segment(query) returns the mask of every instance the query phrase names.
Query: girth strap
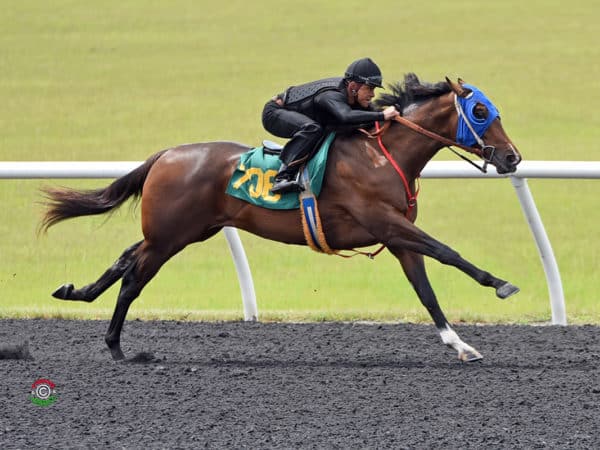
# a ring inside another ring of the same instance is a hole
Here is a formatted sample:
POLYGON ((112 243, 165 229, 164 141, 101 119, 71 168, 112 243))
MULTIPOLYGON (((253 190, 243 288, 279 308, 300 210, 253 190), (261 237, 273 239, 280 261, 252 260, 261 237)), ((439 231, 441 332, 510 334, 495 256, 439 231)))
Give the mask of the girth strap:
POLYGON ((374 252, 364 252, 353 249, 351 254, 344 254, 339 250, 331 249, 326 240, 319 213, 317 200, 310 188, 310 183, 306 167, 302 172, 301 180, 304 190, 299 196, 303 230, 305 239, 310 248, 315 251, 320 253, 333 254, 341 257, 348 258, 358 255, 363 255, 373 259, 386 247, 382 245, 379 249, 374 252))

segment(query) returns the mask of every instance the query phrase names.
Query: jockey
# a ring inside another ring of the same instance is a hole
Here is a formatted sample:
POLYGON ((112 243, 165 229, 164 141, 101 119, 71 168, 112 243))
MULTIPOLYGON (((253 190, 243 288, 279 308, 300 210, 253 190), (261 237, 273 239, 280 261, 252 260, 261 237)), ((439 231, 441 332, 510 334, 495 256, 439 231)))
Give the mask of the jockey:
POLYGON ((275 96, 265 105, 262 116, 263 125, 266 130, 276 136, 290 139, 282 150, 280 157, 282 164, 276 177, 271 192, 275 193, 296 192, 303 190, 298 180, 298 172, 300 167, 307 159, 329 131, 356 129, 376 121, 389 120, 400 114, 392 105, 382 111, 375 111, 370 102, 375 95, 374 90, 382 87, 382 76, 379 67, 369 58, 363 58, 350 63, 343 78, 339 77, 323 79, 300 85, 289 87, 285 92, 275 96))

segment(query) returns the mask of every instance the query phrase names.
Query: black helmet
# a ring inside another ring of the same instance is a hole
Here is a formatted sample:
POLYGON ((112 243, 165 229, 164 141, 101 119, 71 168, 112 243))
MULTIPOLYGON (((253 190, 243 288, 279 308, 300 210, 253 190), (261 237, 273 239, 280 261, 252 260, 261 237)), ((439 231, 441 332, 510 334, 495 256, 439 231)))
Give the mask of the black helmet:
POLYGON ((370 58, 362 58, 351 63, 346 70, 344 79, 361 83, 366 84, 370 86, 382 88, 382 75, 380 69, 370 58))

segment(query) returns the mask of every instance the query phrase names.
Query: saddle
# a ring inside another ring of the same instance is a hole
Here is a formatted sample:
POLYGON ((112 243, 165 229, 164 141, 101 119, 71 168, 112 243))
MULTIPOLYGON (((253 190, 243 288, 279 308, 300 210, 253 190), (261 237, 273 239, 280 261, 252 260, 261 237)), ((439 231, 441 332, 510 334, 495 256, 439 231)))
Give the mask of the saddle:
POLYGON ((262 145, 263 149, 263 153, 265 153, 271 155, 275 155, 279 156, 283 150, 283 146, 275 142, 268 140, 263 140, 262 145))
MULTIPOLYGON (((301 208, 297 193, 274 194, 270 191, 281 164, 279 156, 282 146, 270 141, 264 141, 263 145, 254 148, 241 155, 239 162, 226 188, 227 194, 257 206, 272 209, 296 209, 301 208)), ((314 156, 305 164, 312 191, 317 197, 320 193, 323 181, 329 149, 335 137, 335 133, 329 133, 318 148, 314 156)))

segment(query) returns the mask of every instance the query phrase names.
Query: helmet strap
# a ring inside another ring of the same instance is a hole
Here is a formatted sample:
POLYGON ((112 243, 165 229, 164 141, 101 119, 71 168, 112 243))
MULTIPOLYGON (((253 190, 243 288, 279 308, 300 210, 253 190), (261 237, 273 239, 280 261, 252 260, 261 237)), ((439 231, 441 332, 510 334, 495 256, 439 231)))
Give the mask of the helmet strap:
POLYGON ((355 103, 358 96, 357 82, 352 80, 348 84, 348 88, 350 100, 350 104, 354 104, 355 103))

